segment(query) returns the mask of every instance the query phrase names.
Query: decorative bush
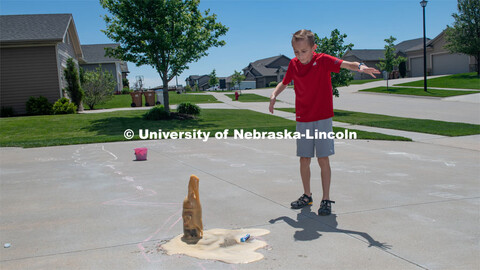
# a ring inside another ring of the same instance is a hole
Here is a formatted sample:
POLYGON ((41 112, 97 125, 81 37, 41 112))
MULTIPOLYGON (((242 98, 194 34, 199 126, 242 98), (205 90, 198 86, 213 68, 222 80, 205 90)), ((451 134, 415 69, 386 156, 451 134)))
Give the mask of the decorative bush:
POLYGON ((34 97, 30 97, 26 103, 26 110, 28 115, 48 115, 52 114, 52 104, 45 97, 41 96, 37 97, 39 98, 34 97))
MULTIPOLYGON (((79 73, 77 69, 77 66, 74 62, 72 57, 67 60, 67 66, 64 70, 64 76, 67 83, 67 87, 65 89, 69 96, 72 100, 74 104, 78 107, 82 104, 82 101, 85 95, 84 91, 80 85, 80 78, 79 73)), ((84 80, 84 73, 82 70, 82 80, 84 80)))
POLYGON ((170 116, 169 112, 166 111, 163 105, 157 105, 152 108, 146 113, 142 117, 146 120, 165 120, 170 118, 170 116))
POLYGON ((130 94, 132 91, 130 88, 126 87, 124 87, 121 92, 122 95, 130 94))
POLYGON ((178 105, 177 110, 178 113, 192 115, 199 115, 200 113, 200 107, 197 105, 193 104, 189 102, 183 102, 178 105))
POLYGON ((129 88, 129 80, 127 78, 123 78, 122 81, 122 83, 124 87, 122 88, 129 88))
POLYGON ((12 117, 14 115, 14 111, 12 107, 1 107, 0 113, 0 117, 12 117))
POLYGON ((76 105, 71 102, 70 101, 69 99, 65 98, 60 98, 53 106, 53 114, 57 115, 58 114, 72 114, 76 113, 77 107, 76 105))
POLYGON ((279 82, 273 81, 269 83, 269 87, 276 87, 278 83, 279 82))
POLYGON ((95 105, 103 103, 109 100, 113 97, 114 90, 116 83, 113 76, 111 72, 102 69, 101 65, 96 67, 95 71, 86 71, 84 75, 84 82, 82 86, 84 91, 84 102, 89 108, 93 110, 95 105))
POLYGON ((399 65, 399 72, 401 77, 404 78, 406 77, 407 70, 406 69, 406 62, 401 62, 399 65))

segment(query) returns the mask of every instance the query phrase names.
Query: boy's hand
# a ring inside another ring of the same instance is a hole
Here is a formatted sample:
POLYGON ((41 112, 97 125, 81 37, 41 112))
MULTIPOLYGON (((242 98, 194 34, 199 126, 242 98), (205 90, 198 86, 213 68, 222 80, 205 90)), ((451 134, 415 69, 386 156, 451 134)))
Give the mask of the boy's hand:
POLYGON ((364 65, 362 65, 359 71, 360 72, 368 74, 374 78, 375 78, 377 77, 373 74, 380 74, 380 71, 374 68, 371 68, 364 65))
POLYGON ((274 112, 274 105, 276 101, 276 98, 273 96, 271 96, 270 99, 269 111, 273 114, 274 112))

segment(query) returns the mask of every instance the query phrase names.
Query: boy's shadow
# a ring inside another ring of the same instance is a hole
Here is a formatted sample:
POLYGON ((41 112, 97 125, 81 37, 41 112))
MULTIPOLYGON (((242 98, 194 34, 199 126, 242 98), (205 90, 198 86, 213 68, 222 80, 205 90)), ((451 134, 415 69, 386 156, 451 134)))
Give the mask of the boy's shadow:
POLYGON ((362 237, 369 243, 369 247, 374 246, 383 249, 389 249, 392 247, 385 243, 378 242, 371 237, 368 233, 350 230, 339 229, 335 214, 323 217, 318 217, 315 213, 311 211, 311 206, 301 208, 301 212, 297 214, 297 220, 293 220, 292 218, 285 216, 279 217, 275 219, 271 219, 269 222, 273 224, 277 221, 282 220, 292 227, 295 228, 302 229, 296 231, 293 236, 294 236, 295 240, 302 241, 308 241, 318 239, 322 235, 321 232, 344 233, 351 235, 357 235, 362 237))

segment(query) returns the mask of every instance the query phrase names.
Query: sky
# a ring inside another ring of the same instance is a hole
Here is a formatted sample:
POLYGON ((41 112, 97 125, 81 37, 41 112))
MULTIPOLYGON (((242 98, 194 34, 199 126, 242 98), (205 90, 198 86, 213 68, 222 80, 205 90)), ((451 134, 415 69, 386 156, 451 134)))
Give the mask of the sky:
MULTIPOLYGON (((308 29, 322 37, 329 36, 332 30, 337 29, 343 34, 347 34, 346 42, 355 44, 353 49, 382 49, 385 44, 384 39, 393 36, 397 38, 397 42, 423 37, 423 25, 422 8, 419 0, 256 0, 202 0, 200 4, 200 10, 210 9, 210 13, 217 14, 217 21, 230 28, 227 34, 221 37, 227 44, 222 47, 213 47, 208 50, 208 55, 194 63, 190 63, 188 69, 178 76, 178 84, 184 84, 187 76, 209 74, 214 68, 218 77, 230 76, 235 70, 240 71, 253 61, 282 54, 290 58, 294 57, 290 42, 292 34, 300 29, 308 29)), ((80 40, 81 45, 112 43, 101 31, 107 27, 102 17, 109 12, 102 8, 98 0, 0 0, 0 15, 30 14, 72 13, 80 40)), ((433 38, 454 22, 451 14, 457 12, 457 0, 429 0, 426 9, 426 37, 433 38)), ((145 88, 163 85, 160 76, 151 66, 137 66, 129 61, 128 66, 130 72, 128 76, 131 86, 137 76, 143 76, 145 88)), ((168 85, 175 85, 177 80, 173 79, 168 85)))

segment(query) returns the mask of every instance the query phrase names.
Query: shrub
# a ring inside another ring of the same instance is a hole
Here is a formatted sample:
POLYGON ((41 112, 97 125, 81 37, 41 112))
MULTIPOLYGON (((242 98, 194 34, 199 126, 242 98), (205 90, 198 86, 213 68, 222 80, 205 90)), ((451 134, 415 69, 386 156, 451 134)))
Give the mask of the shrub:
POLYGON ((132 91, 130 88, 126 87, 124 87, 121 92, 122 95, 130 94, 132 91))
POLYGON ((45 97, 41 96, 37 97, 39 98, 34 97, 30 97, 26 103, 26 110, 28 115, 48 115, 52 114, 52 104, 45 97))
MULTIPOLYGON (((66 91, 68 95, 72 100, 74 104, 78 107, 82 104, 82 101, 85 95, 84 91, 80 85, 79 73, 77 69, 76 65, 73 60, 73 58, 69 58, 67 61, 67 66, 64 70, 64 76, 66 80, 67 84, 66 91)), ((84 74, 82 71, 82 81, 84 78, 84 74)))
POLYGON ((276 87, 278 83, 279 82, 273 81, 272 80, 269 84, 269 87, 276 87))
POLYGON ((116 83, 113 76, 111 72, 103 70, 101 65, 94 71, 88 71, 84 73, 85 81, 83 85, 84 92, 84 102, 89 108, 93 110, 95 105, 103 103, 107 101, 113 97, 113 93, 116 83))
POLYGON ((0 113, 0 117, 12 117, 14 115, 14 111, 12 107, 1 107, 0 113))
POLYGON ((53 114, 57 115, 60 114, 73 114, 75 113, 77 109, 76 105, 71 102, 70 101, 70 100, 64 97, 62 98, 60 98, 53 106, 53 114))
POLYGON ((192 91, 192 88, 188 83, 185 88, 185 91, 189 92, 192 91))
POLYGON ((182 102, 184 103, 180 103, 177 108, 178 113, 184 114, 195 115, 199 115, 200 113, 200 107, 197 105, 193 104, 189 102, 182 102))
POLYGON ((123 83, 124 88, 129 88, 129 80, 127 78, 123 78, 122 81, 122 85, 123 83))
POLYGON ((407 74, 406 67, 406 62, 401 62, 399 65, 399 72, 401 77, 404 78, 406 77, 406 72, 407 74))
POLYGON ((170 118, 170 115, 168 111, 166 111, 163 105, 157 105, 152 108, 146 113, 142 117, 146 120, 165 120, 170 118))

